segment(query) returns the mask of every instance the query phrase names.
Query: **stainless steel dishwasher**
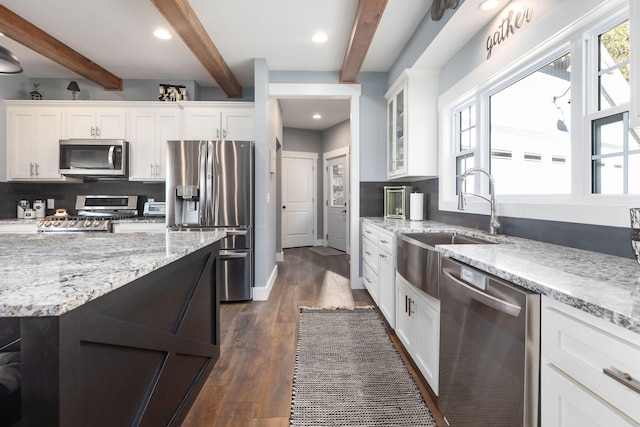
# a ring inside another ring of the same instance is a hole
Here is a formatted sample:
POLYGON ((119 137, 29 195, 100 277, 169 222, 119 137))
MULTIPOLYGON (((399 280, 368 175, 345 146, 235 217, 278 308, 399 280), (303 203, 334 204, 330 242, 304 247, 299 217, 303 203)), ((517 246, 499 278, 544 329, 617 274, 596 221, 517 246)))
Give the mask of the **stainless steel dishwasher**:
POLYGON ((538 425, 539 413, 540 310, 540 296, 448 258, 441 258, 441 266, 439 296, 441 303, 439 390, 438 405, 449 425, 458 427, 489 426, 513 427, 517 426, 534 427, 538 425))

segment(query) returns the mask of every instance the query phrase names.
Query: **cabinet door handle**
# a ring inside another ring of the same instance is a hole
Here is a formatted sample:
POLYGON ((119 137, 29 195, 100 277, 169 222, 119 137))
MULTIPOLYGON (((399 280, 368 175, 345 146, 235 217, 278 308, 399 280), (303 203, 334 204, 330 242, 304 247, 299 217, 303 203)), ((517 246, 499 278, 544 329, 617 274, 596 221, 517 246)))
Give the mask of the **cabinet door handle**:
POLYGON ((216 139, 219 139, 220 137, 220 130, 218 129, 216 129, 216 139))
POLYGON ((39 176, 39 164, 37 163, 35 163, 35 175, 38 176, 39 176))
POLYGON ((155 175, 158 176, 160 175, 159 170, 159 164, 156 164, 155 167, 155 171, 156 171, 155 175))
POLYGON ((227 129, 223 130, 223 140, 226 140, 226 134, 227 136, 226 130, 227 129))
POLYGON ((608 376, 620 383, 626 387, 639 394, 640 394, 640 382, 632 378, 630 374, 619 371, 612 369, 604 368, 603 373, 608 376))
POLYGON ((405 295, 405 313, 409 312, 408 311, 408 297, 409 296, 405 295))
POLYGON ((152 162, 150 165, 150 175, 153 176, 154 174, 154 165, 152 162))
POLYGON ((91 136, 96 136, 95 129, 92 125, 91 130, 91 136))
POLYGON ((96 136, 100 136, 100 128, 96 127, 96 136))
POLYGON ((33 176, 34 174, 34 164, 32 163, 30 163, 30 176, 33 176))
POLYGON ((387 256, 383 254, 379 254, 380 257, 382 258, 386 258, 387 256))
POLYGON ((371 278, 365 277, 365 279, 370 285, 372 283, 370 279, 371 278))
POLYGON ((408 312, 408 316, 411 317, 412 313, 416 313, 413 311, 412 310, 412 306, 415 302, 410 298, 409 299, 408 312))

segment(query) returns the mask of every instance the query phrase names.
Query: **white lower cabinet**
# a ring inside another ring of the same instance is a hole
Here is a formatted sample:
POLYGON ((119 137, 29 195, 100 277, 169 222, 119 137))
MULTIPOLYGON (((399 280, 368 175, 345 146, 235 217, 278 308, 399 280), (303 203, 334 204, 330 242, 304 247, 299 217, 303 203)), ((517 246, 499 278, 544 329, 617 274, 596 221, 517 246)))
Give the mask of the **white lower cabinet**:
POLYGON ((0 223, 0 233, 10 233, 29 234, 33 234, 37 233, 37 228, 35 220, 31 221, 25 221, 24 222, 8 223, 0 223))
POLYGON ((392 329, 395 328, 395 256, 394 237, 392 233, 363 221, 362 246, 363 284, 387 321, 392 329))
POLYGON ((399 273, 395 278, 396 282, 396 334, 423 375, 436 395, 438 394, 439 371, 439 341, 440 319, 440 301, 417 289, 407 282, 399 273))
POLYGON ((542 322, 541 375, 541 419, 543 427, 564 426, 640 426, 640 335, 589 314, 543 296, 542 322))

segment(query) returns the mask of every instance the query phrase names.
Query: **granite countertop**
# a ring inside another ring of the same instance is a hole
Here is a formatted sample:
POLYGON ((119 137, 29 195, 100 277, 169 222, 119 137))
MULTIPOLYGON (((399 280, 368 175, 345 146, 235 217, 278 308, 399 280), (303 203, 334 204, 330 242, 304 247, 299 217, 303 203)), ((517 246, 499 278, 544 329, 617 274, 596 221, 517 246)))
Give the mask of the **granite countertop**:
POLYGON ((0 234, 0 317, 58 316, 129 283, 138 278, 198 250, 223 238, 227 233, 218 231, 182 232, 121 234, 113 233, 49 233, 27 234, 0 234))
POLYGON ((635 260, 557 245, 503 235, 493 236, 478 230, 454 226, 431 221, 385 220, 381 218, 364 218, 375 225, 395 233, 451 231, 482 238, 502 244, 472 245, 443 245, 436 247, 444 256, 460 261, 525 288, 547 296, 640 334, 640 266, 635 260))

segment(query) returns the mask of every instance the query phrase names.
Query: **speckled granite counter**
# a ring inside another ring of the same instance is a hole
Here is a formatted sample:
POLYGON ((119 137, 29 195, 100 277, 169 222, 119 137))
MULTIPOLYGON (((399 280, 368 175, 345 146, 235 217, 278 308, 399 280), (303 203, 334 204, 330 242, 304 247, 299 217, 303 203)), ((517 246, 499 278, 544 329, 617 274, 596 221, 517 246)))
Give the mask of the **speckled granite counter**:
POLYGON ((569 305, 640 334, 640 266, 635 260, 550 244, 507 236, 492 236, 477 230, 429 221, 384 220, 380 218, 364 218, 373 224, 395 233, 453 231, 494 241, 502 244, 474 245, 448 245, 438 246, 438 250, 445 256, 458 260, 486 272, 569 305))
POLYGON ((217 241, 224 237, 224 232, 208 231, 204 232, 181 232, 157 234, 140 233, 136 234, 90 233, 0 234, 0 317, 47 316, 58 316, 127 284, 140 277, 217 241))

